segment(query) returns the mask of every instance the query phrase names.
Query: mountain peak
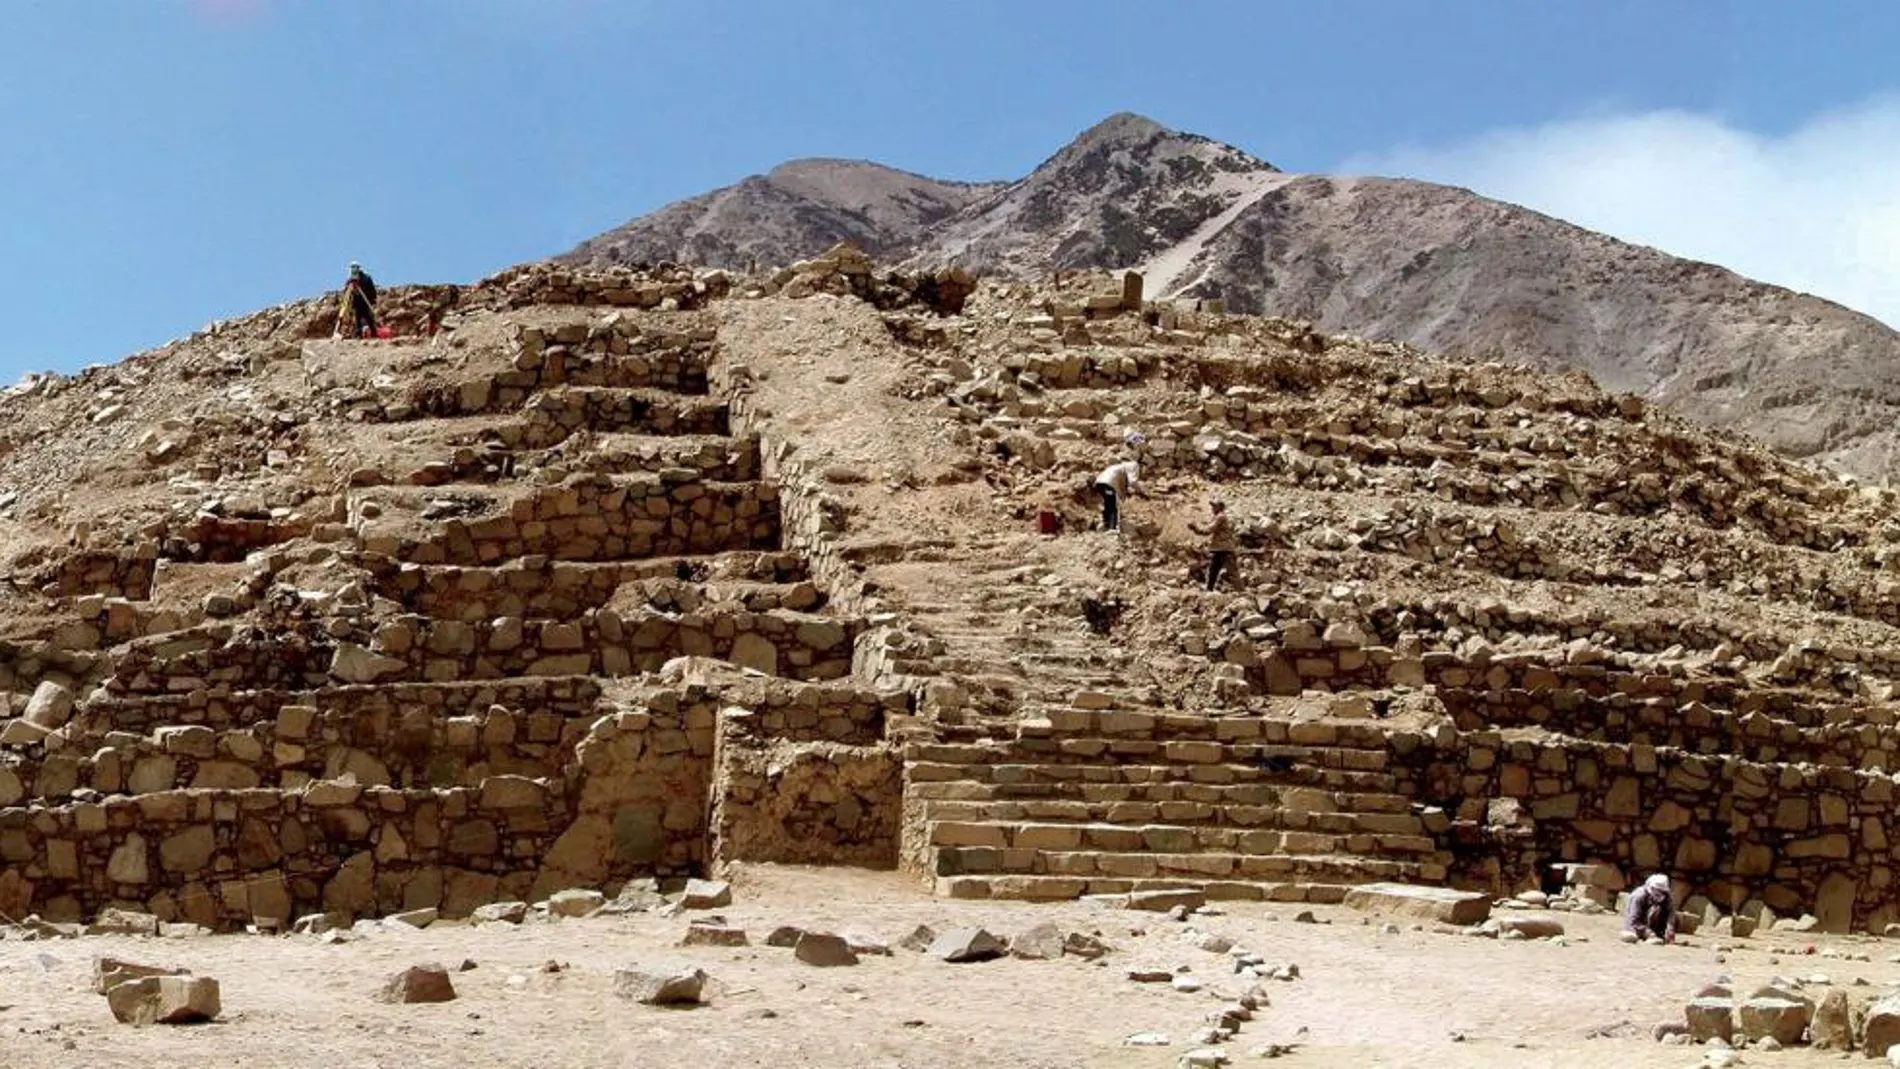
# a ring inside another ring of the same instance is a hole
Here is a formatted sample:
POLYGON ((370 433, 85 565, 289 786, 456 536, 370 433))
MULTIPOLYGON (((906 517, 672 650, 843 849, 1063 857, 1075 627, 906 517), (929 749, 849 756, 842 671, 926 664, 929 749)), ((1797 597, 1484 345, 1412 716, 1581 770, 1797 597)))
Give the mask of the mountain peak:
POLYGON ((1180 134, 1140 114, 1125 111, 1112 114, 1084 131, 1075 139, 1075 143, 1133 140, 1145 140, 1157 136, 1178 135, 1180 134))

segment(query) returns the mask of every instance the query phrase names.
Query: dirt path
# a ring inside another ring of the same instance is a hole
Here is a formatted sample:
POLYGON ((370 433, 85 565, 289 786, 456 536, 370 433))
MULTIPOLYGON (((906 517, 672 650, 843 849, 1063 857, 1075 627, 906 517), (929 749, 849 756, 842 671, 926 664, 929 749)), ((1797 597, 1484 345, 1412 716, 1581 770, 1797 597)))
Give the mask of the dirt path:
MULTIPOLYGON (((771 868, 741 874, 728 919, 749 931, 754 947, 678 949, 688 918, 640 915, 479 930, 446 924, 407 934, 384 932, 334 947, 308 937, 215 937, 171 942, 115 938, 0 943, 0 1063, 12 1069, 202 1067, 369 1069, 449 1067, 618 1067, 666 1063, 720 1066, 1173 1066, 1220 997, 1243 989, 1224 957, 1188 945, 1185 928, 1222 934, 1269 960, 1299 964, 1299 980, 1266 983, 1271 1002, 1225 1049, 1240 1064, 1265 1043, 1300 1041, 1298 1052, 1275 1063, 1296 1067, 1655 1067, 1696 1065, 1696 1051, 1653 1043, 1650 1026, 1678 1013, 1694 987, 1728 970, 1740 986, 1780 974, 1887 985, 1900 977, 1876 941, 1871 963, 1789 955, 1790 942, 1752 941, 1725 957, 1712 945, 1640 950, 1616 943, 1611 918, 1570 918, 1571 944, 1497 942, 1402 928, 1396 935, 1350 911, 1323 909, 1317 926, 1250 904, 1182 925, 1158 916, 1073 905, 933 901, 892 875, 771 868), (1044 921, 1099 934, 1116 950, 1099 966, 1074 959, 947 965, 902 949, 849 969, 803 967, 787 951, 758 945, 777 923, 870 934, 894 943, 916 925, 982 924, 1005 936, 1044 921), (101 953, 186 966, 223 982, 224 1018, 209 1026, 135 1029, 115 1024, 89 985, 90 958, 101 953), (659 961, 695 962, 715 978, 711 1005, 690 1011, 648 1009, 612 995, 615 967, 659 961), (460 998, 443 1005, 390 1006, 372 998, 382 979, 403 966, 433 960, 454 967, 469 958, 477 967, 454 975, 460 998), (1131 964, 1189 968, 1208 988, 1193 995, 1124 978, 1131 964), (1136 1032, 1165 1032, 1169 1047, 1127 1048, 1122 1041, 1136 1032)), ((1806 1050, 1774 1054, 1772 1064, 1798 1068, 1838 1059, 1806 1050)))

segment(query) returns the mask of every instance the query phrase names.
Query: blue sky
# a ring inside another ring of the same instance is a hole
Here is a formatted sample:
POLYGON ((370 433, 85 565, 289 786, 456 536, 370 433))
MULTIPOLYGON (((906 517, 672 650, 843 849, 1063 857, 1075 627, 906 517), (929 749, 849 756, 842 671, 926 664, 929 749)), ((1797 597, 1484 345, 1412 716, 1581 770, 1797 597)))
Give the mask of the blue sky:
POLYGON ((972 0, 957 4, 604 0, 8 0, 0 51, 0 196, 9 207, 0 235, 0 379, 116 359, 224 317, 334 287, 348 260, 362 259, 382 282, 470 280, 515 262, 555 253, 632 216, 800 155, 860 156, 947 178, 1017 177, 1100 117, 1125 109, 1239 145, 1288 170, 1399 169, 1510 197, 1627 236, 1826 293, 1899 322, 1900 208, 1900 149, 1864 142, 1900 128, 1891 46, 1900 39, 1900 3, 1846 0, 1794 10, 1786 4, 1347 0, 1148 3, 972 0), (1832 221, 1753 241, 1771 212, 1832 221), (1747 186, 1706 213, 1709 188, 1740 176, 1747 186))

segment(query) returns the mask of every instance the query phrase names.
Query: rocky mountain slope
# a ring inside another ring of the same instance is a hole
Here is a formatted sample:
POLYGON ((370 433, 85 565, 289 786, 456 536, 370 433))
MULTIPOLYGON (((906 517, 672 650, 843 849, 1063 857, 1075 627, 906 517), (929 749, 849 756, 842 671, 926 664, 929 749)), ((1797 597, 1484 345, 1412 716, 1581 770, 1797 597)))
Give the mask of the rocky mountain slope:
POLYGON ((1745 279, 1729 271, 1616 240, 1464 190, 1407 180, 1288 174, 1231 147, 1123 113, 1096 125, 1020 181, 1002 185, 947 184, 861 163, 802 161, 640 218, 569 253, 565 260, 595 264, 683 260, 741 269, 807 259, 842 239, 916 267, 954 263, 990 275, 1029 277, 1076 268, 1139 269, 1151 297, 1222 298, 1230 310, 1309 319, 1325 330, 1405 341, 1463 359, 1501 360, 1586 371, 1607 388, 1641 393, 1708 425, 1746 431, 1787 453, 1862 475, 1884 477, 1894 466, 1900 334, 1868 317, 1823 300, 1745 279))
POLYGON ((940 181, 862 161, 808 159, 789 162, 762 176, 752 176, 737 184, 677 203, 592 239, 562 258, 572 263, 598 265, 679 262, 742 269, 755 265, 776 265, 848 241, 879 257, 908 247, 919 232, 993 192, 999 185, 940 181))

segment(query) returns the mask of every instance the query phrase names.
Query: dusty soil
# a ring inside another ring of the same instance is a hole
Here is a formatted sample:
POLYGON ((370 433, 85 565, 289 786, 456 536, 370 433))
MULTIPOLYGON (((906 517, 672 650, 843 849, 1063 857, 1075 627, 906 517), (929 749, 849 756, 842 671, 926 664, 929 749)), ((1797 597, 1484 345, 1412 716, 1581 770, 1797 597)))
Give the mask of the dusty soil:
MULTIPOLYGON (((480 929, 442 923, 421 932, 383 932, 334 947, 311 937, 229 936, 157 941, 117 937, 0 944, 0 1063, 14 1069, 137 1067, 614 1067, 666 1062, 717 1066, 1173 1066, 1218 1000, 1245 989, 1225 958, 1188 945, 1185 929, 1222 934, 1269 960, 1299 964, 1299 980, 1262 982, 1271 1001, 1225 1050, 1240 1064, 1266 1043, 1298 1043, 1284 1066, 1657 1067, 1695 1064, 1695 1051, 1658 1045, 1648 1037, 1654 1022, 1675 1018, 1692 989, 1726 971, 1743 987, 1777 974, 1885 986, 1900 979, 1879 941, 1828 938, 1818 949, 1872 952, 1872 964, 1811 956, 1788 936, 1744 941, 1730 951, 1701 940, 1675 948, 1632 948, 1616 942, 1612 917, 1566 917, 1569 943, 1505 942, 1381 925, 1347 909, 1319 909, 1320 925, 1294 923, 1292 911, 1245 903, 1185 923, 1081 903, 1050 905, 935 901, 896 875, 837 869, 751 868, 735 876, 735 903, 720 913, 747 930, 755 946, 725 949, 676 947, 690 917, 647 914, 480 929), (1045 921, 1099 935, 1115 949, 1103 962, 1013 960, 951 966, 901 948, 853 968, 815 969, 762 942, 778 923, 866 934, 895 943, 917 925, 980 924, 1004 936, 1045 921), (89 986, 91 957, 104 954, 187 967, 222 981, 225 1014, 211 1025, 136 1029, 116 1024, 89 986), (614 996, 612 970, 631 963, 697 963, 715 980, 709 1006, 662 1011, 614 996), (444 1005, 393 1006, 373 998, 386 976, 416 962, 476 963, 453 978, 460 998, 444 1005), (1188 966, 1208 987, 1193 995, 1124 978, 1129 965, 1188 966), (1169 1047, 1129 1048, 1122 1041, 1136 1032, 1165 1032, 1169 1047)), ((1772 1058, 1790 1068, 1836 1062, 1839 1056, 1792 1049, 1772 1058)))

